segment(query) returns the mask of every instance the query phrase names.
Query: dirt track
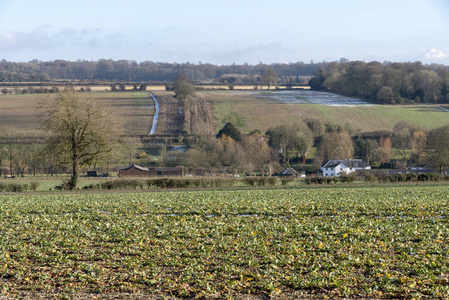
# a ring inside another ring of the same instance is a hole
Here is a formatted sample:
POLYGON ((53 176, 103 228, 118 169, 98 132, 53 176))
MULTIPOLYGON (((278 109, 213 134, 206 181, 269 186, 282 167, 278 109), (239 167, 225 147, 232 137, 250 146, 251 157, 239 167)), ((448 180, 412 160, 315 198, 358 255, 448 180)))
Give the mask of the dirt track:
POLYGON ((182 107, 182 102, 175 98, 173 92, 159 91, 154 91, 153 94, 158 99, 159 105, 159 113, 157 125, 155 132, 155 135, 172 135, 181 134, 183 126, 183 115, 181 110, 180 112, 180 107, 182 107))
POLYGON ((214 118, 210 103, 206 100, 197 96, 189 96, 185 101, 176 99, 173 92, 159 91, 154 91, 153 94, 158 99, 159 105, 159 114, 156 128, 155 135, 178 135, 183 133, 192 134, 213 134, 215 130, 214 118))

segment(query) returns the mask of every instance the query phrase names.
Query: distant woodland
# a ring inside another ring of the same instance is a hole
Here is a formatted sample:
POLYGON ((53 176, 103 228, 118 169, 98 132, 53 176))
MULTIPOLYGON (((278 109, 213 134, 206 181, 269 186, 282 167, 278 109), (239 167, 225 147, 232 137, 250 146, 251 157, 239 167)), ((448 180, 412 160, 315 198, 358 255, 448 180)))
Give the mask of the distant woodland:
POLYGON ((312 89, 326 91, 369 99, 375 102, 385 104, 426 103, 449 103, 449 67, 441 65, 424 65, 420 62, 410 63, 387 63, 371 62, 367 63, 360 61, 351 62, 342 60, 339 62, 333 62, 328 64, 323 68, 318 71, 309 83, 312 89))
POLYGON ((162 83, 173 82, 178 74, 183 74, 194 83, 205 83, 235 85, 255 85, 264 83, 263 74, 268 69, 272 69, 278 77, 277 84, 286 86, 309 84, 312 89, 326 91, 363 98, 380 104, 433 103, 449 103, 449 66, 433 64, 424 66, 421 62, 405 63, 349 61, 345 59, 335 62, 308 63, 299 62, 295 63, 263 64, 224 65, 180 63, 140 62, 125 60, 114 61, 101 59, 97 61, 72 61, 58 60, 46 62, 36 60, 20 63, 16 62, 0 61, 0 82, 42 82, 62 80, 73 81, 88 81, 93 83, 102 81, 129 82, 147 82, 162 83))
POLYGON ((296 63, 267 65, 261 63, 257 65, 222 65, 181 63, 164 63, 147 61, 139 63, 135 61, 123 60, 116 61, 110 60, 86 61, 72 61, 58 60, 47 62, 35 61, 20 63, 3 60, 0 63, 0 82, 41 82, 59 80, 120 81, 133 82, 173 82, 178 74, 185 74, 192 82, 208 81, 226 84, 258 84, 266 69, 271 66, 279 76, 281 84, 307 84, 307 82, 302 82, 300 77, 314 75, 320 68, 324 68, 328 63, 313 63, 307 64, 300 62, 296 63))

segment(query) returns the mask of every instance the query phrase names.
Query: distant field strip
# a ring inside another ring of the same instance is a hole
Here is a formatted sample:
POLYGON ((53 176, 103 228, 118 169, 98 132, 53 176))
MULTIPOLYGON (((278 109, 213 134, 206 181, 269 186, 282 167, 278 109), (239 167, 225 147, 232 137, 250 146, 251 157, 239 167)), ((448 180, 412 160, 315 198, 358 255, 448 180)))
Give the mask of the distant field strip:
POLYGON ((269 296, 299 298, 307 296, 337 298, 449 298, 449 205, 449 187, 445 185, 426 186, 397 186, 243 190, 223 191, 185 191, 138 193, 112 193, 32 195, 0 195, 0 227, 4 229, 0 237, 0 293, 16 295, 22 291, 30 291, 38 296, 43 293, 63 293, 67 296, 79 293, 140 293, 192 298, 235 298, 239 295, 250 294, 265 298, 269 296))
MULTIPOLYGON (((149 96, 147 92, 106 92, 104 93, 92 93, 92 96, 99 101, 106 107, 110 108, 118 119, 124 124, 125 133, 128 135, 147 135, 150 131, 154 113, 154 108, 148 109, 149 96)), ((8 128, 8 130, 14 131, 16 136, 35 138, 44 136, 43 131, 39 129, 37 121, 38 112, 37 109, 37 102, 40 96, 34 94, 28 95, 4 95, 0 96, 0 128, 8 128)))
POLYGON ((404 121, 423 129, 430 129, 449 124, 449 113, 437 105, 371 105, 358 99, 344 97, 340 98, 337 94, 330 97, 319 94, 314 100, 313 94, 317 92, 302 91, 299 93, 312 93, 306 96, 297 93, 300 91, 253 92, 231 91, 222 91, 220 92, 201 92, 200 95, 210 101, 214 109, 214 114, 217 121, 217 127, 221 128, 231 116, 239 120, 241 131, 248 132, 257 129, 264 131, 271 127, 300 120, 317 119, 334 124, 350 127, 354 130, 364 132, 380 130, 391 130, 397 122, 404 121))

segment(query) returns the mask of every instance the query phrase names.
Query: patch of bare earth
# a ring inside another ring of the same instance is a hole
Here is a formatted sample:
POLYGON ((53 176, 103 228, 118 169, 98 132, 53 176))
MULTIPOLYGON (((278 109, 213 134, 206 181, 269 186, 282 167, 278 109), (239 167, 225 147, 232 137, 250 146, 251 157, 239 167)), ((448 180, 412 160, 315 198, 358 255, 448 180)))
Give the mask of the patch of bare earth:
POLYGON ((184 122, 183 127, 185 132, 195 135, 206 134, 213 134, 215 130, 214 116, 212 107, 209 101, 208 101, 202 97, 194 96, 190 96, 183 102, 184 122))

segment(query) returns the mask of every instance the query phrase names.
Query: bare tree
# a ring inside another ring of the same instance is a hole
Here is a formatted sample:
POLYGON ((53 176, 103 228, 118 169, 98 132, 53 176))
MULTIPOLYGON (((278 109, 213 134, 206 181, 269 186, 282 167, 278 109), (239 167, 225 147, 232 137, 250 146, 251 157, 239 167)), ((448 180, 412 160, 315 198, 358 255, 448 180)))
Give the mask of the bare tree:
POLYGON ((414 129, 411 125, 404 121, 401 121, 394 126, 393 131, 392 142, 394 147, 400 155, 405 162, 408 159, 411 139, 412 134, 414 130, 414 129))
POLYGON ((439 171, 443 173, 445 167, 449 166, 449 125, 437 128, 430 131, 427 136, 427 141, 426 152, 428 153, 428 157, 434 166, 434 167, 438 167, 439 171))
POLYGON ((68 90, 59 93, 54 96, 47 96, 40 99, 38 108, 42 111, 39 117, 40 126, 47 132, 48 136, 46 141, 47 151, 53 152, 60 162, 72 165, 72 173, 71 178, 68 184, 71 190, 76 189, 79 177, 80 167, 98 163, 106 158, 107 155, 113 148, 120 132, 119 127, 111 112, 100 103, 95 100, 91 94, 85 94, 76 92, 72 90, 68 90))
POLYGON ((379 144, 381 148, 381 155, 380 162, 383 163, 390 163, 392 154, 392 144, 391 140, 388 136, 386 137, 380 137, 379 142, 379 144))
POLYGON ((167 163, 168 154, 167 147, 164 145, 163 145, 159 147, 158 152, 159 156, 160 156, 159 160, 158 165, 163 166, 167 163))
POLYGON ((14 176, 15 174, 14 169, 15 163, 17 156, 17 151, 18 145, 15 139, 18 134, 14 129, 5 127, 1 129, 1 139, 0 144, 2 144, 2 155, 3 159, 7 162, 9 170, 9 175, 14 176))
POLYGON ((305 161, 306 156, 308 152, 313 144, 313 135, 311 131, 307 125, 301 121, 292 124, 282 125, 272 128, 268 129, 267 134, 270 138, 269 142, 270 146, 279 151, 284 161, 288 162, 290 158, 290 152, 292 151, 305 161))
POLYGON ((142 147, 143 146, 139 138, 134 138, 130 136, 121 139, 120 142, 123 153, 128 162, 129 165, 132 165, 133 161, 133 159, 137 154, 138 149, 142 147))
POLYGON ((18 146, 15 152, 14 165, 16 170, 16 174, 22 176, 20 177, 24 177, 25 171, 28 166, 29 162, 29 154, 28 156, 29 150, 29 146, 22 145, 18 145, 18 146))
POLYGON ((327 132, 323 137, 319 149, 319 153, 323 160, 332 159, 348 159, 353 157, 354 152, 354 148, 352 139, 350 135, 346 132, 342 131, 343 132, 327 132))
POLYGON ((36 172, 38 168, 42 166, 44 153, 43 155, 43 149, 42 145, 37 145, 39 146, 30 146, 28 150, 27 157, 28 155, 28 165, 31 172, 33 176, 36 176, 36 172))
POLYGON ((415 162, 419 162, 421 157, 424 153, 427 140, 426 133, 422 130, 416 130, 418 131, 414 131, 411 137, 410 146, 411 144, 412 153, 411 157, 415 162))
POLYGON ((278 82, 278 75, 274 69, 270 67, 266 69, 262 77, 262 81, 267 84, 269 90, 272 85, 276 86, 278 82))

